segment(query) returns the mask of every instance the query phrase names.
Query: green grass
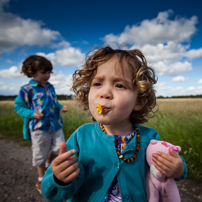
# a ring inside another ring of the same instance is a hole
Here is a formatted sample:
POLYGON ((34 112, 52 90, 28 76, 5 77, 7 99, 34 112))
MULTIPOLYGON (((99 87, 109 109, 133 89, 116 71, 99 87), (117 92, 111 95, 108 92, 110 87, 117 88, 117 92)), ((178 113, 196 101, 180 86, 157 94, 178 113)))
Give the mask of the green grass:
POLYGON ((29 145, 30 143, 30 142, 23 140, 22 137, 23 137, 22 132, 23 121, 21 117, 16 113, 14 111, 14 104, 10 102, 0 102, 0 134, 2 137, 16 141, 18 141, 23 145, 29 145))
MULTIPOLYGON (((17 114, 14 110, 14 106, 13 102, 6 101, 1 101, 0 104, 0 135, 4 138, 10 139, 19 142, 22 146, 25 145, 31 145, 31 142, 23 139, 22 129, 23 125, 23 120, 21 116, 17 114)), ((77 128, 83 124, 89 122, 91 122, 91 119, 89 115, 85 112, 81 111, 77 105, 76 106, 75 102, 69 101, 63 102, 65 101, 61 101, 61 103, 69 105, 68 106, 68 112, 66 113, 61 113, 63 120, 64 125, 63 129, 66 141, 69 137, 75 130, 77 128)))
MULTIPOLYGON (((155 118, 148 120, 150 121, 144 125, 151 127, 158 131, 161 139, 169 142, 175 145, 181 146, 182 150, 180 153, 184 158, 187 164, 188 170, 188 177, 200 182, 202 182, 202 137, 202 99, 165 99, 161 100, 158 98, 159 110, 155 118)), ((12 140, 17 141, 22 145, 31 145, 30 141, 23 140, 22 129, 23 122, 21 117, 14 110, 14 106, 13 102, 5 102, 1 101, 0 104, 0 135, 4 138, 12 139, 12 140)), ((66 104, 68 107, 68 112, 62 114, 64 125, 63 129, 65 136, 66 141, 70 135, 81 125, 88 122, 91 122, 91 119, 88 114, 79 109, 75 102, 71 101, 61 101, 62 104, 66 104)))
POLYGON ((67 105, 68 105, 68 112, 66 113, 61 113, 63 120, 64 125, 63 129, 65 137, 65 139, 66 141, 69 137, 77 128, 85 123, 93 122, 90 116, 87 112, 83 112, 74 102, 69 101, 67 105))
POLYGON ((188 169, 188 176, 198 181, 202 182, 202 148, 201 150, 202 144, 202 99, 170 100, 158 100, 159 110, 156 117, 152 119, 145 125, 153 128, 158 131, 161 139, 169 142, 175 145, 181 146, 182 150, 180 153, 184 158, 186 162, 188 169))

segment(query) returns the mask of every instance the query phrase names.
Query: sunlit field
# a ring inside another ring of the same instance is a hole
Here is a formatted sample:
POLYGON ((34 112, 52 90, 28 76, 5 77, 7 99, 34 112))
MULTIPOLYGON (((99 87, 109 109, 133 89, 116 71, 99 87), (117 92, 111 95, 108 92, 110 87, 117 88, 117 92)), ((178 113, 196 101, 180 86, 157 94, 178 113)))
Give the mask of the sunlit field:
MULTIPOLYGON (((202 99, 198 98, 194 99, 158 99, 157 101, 159 109, 155 117, 149 120, 146 126, 151 127, 158 131, 161 139, 172 143, 172 144, 181 146, 182 150, 180 153, 185 159, 188 169, 188 177, 189 177, 202 182, 202 114, 202 99)), ((9 101, 0 101, 0 135, 5 138, 11 139, 20 142, 21 145, 30 145, 32 144, 28 141, 23 140, 22 129, 23 122, 21 116, 17 114, 14 110, 14 106, 13 102, 9 101)), ((64 123, 63 131, 67 140, 74 130, 84 123, 91 122, 91 118, 87 112, 83 112, 79 108, 75 101, 61 101, 60 103, 68 105, 68 113, 63 113, 62 115, 64 123)))
POLYGON ((158 99, 159 110, 155 118, 151 119, 146 125, 153 128, 158 131, 161 139, 172 143, 181 146, 182 150, 180 153, 185 159, 188 167, 189 176, 202 182, 202 121, 202 99, 158 99))

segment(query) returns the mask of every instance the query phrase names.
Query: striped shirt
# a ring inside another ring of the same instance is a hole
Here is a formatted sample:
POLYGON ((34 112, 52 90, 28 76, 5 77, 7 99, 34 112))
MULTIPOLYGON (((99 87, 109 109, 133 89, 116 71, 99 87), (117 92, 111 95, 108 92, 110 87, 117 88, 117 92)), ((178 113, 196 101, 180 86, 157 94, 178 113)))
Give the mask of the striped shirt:
POLYGON ((35 130, 39 129, 43 131, 51 131, 53 132, 59 129, 63 126, 62 118, 60 115, 60 110, 62 105, 59 104, 55 92, 54 87, 48 82, 45 87, 38 83, 33 80, 30 80, 29 84, 22 86, 20 90, 19 95, 24 101, 31 110, 42 113, 44 115, 42 119, 38 120, 39 119, 32 119, 30 122, 29 127, 31 131, 35 131, 35 130))

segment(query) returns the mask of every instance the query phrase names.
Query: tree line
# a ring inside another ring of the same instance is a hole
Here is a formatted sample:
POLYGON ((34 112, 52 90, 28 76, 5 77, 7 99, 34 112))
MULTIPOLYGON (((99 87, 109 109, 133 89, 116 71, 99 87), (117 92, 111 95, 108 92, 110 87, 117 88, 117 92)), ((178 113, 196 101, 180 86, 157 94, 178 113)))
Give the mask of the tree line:
MULTIPOLYGON (((202 94, 198 95, 192 95, 178 96, 174 96, 168 97, 168 96, 166 97, 162 96, 158 96, 157 99, 164 99, 179 98, 202 98, 202 94)), ((14 101, 14 99, 18 96, 16 95, 0 95, 0 100, 9 100, 14 101)), ((70 95, 66 95, 62 94, 63 95, 57 95, 59 101, 60 100, 70 100, 74 99, 74 96, 70 95)))
MULTIPOLYGON (((0 100, 7 100, 14 101, 17 96, 18 95, 0 95, 0 100)), ((60 100, 71 100, 72 99, 72 95, 57 95, 59 101, 60 100)))
POLYGON ((178 98, 202 98, 202 94, 198 94, 200 95, 187 95, 181 96, 183 95, 179 96, 169 96, 171 97, 165 96, 167 97, 162 96, 158 96, 157 99, 159 98, 160 99, 165 99, 178 98))

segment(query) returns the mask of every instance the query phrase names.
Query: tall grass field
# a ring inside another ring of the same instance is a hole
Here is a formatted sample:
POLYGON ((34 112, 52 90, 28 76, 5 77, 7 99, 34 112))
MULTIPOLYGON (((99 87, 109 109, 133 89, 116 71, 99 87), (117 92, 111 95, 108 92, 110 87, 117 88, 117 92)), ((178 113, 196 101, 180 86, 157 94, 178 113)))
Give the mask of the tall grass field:
MULTIPOLYGON (((188 99, 157 99, 158 107, 158 111, 155 117, 149 120, 145 125, 153 128, 158 131, 161 139, 169 142, 175 145, 181 146, 182 150, 179 154, 184 157, 188 168, 188 178, 191 178, 199 182, 202 182, 202 99, 198 98, 193 99, 188 98, 188 99)), ((23 122, 21 116, 17 114, 14 110, 14 105, 12 101, 0 101, 0 137, 5 138, 11 139, 18 142, 22 145, 31 145, 30 141, 23 140, 22 130, 23 122)), ((83 112, 78 106, 75 101, 62 101, 59 103, 68 105, 68 112, 62 114, 64 125, 63 130, 65 135, 66 141, 76 128, 85 123, 91 122, 91 118, 87 112, 83 112)))

